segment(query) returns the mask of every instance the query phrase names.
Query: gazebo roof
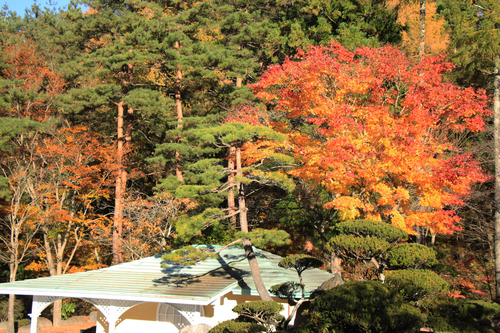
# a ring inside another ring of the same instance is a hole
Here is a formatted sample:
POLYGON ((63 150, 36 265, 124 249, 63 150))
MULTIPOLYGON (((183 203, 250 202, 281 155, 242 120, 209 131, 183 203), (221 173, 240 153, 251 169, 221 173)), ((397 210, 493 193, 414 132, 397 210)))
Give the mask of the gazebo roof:
MULTIPOLYGON (((82 298, 102 298, 120 300, 193 304, 205 305, 211 303, 223 295, 231 291, 238 295, 258 295, 250 271, 249 265, 243 249, 232 245, 221 252, 218 259, 208 259, 193 266, 169 265, 165 269, 161 267, 162 262, 161 255, 154 256, 97 270, 65 275, 39 278, 0 284, 0 294, 35 295, 82 298)), ((288 281, 298 282, 297 272, 277 267, 281 257, 259 249, 255 250, 264 283, 267 289, 276 284, 288 281)), ((316 269, 304 271, 303 276, 307 296, 323 282, 330 278, 332 274, 316 269)), ((222 246, 206 246, 217 251, 222 246)))

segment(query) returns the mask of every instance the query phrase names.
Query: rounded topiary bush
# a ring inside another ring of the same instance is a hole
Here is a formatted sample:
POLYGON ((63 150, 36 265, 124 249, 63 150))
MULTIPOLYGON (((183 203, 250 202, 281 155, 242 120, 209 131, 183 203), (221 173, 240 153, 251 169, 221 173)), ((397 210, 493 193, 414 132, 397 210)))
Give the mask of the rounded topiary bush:
POLYGON ((264 327, 255 323, 249 322, 240 322, 233 320, 227 320, 217 325, 210 330, 209 333, 257 333, 265 331, 264 327))
POLYGON ((348 235, 348 234, 353 235, 360 237, 374 237, 382 239, 390 243, 393 243, 399 240, 406 239, 408 238, 408 234, 405 231, 390 224, 371 220, 361 219, 363 220, 358 220, 342 222, 337 224, 336 228, 341 234, 348 235))
POLYGON ((404 243, 395 246, 389 250, 389 265, 394 268, 396 267, 409 268, 416 268, 429 267, 434 265, 438 263, 436 259, 436 254, 433 249, 421 244, 411 243, 412 244, 404 243))
POLYGON ((447 282, 434 272, 427 270, 421 270, 409 269, 407 270, 401 270, 386 272, 386 282, 394 288, 406 299, 416 301, 424 297, 429 294, 436 293, 443 293, 448 291, 449 286, 447 282))
POLYGON ((364 332, 397 333, 412 332, 423 324, 425 319, 420 310, 405 302, 402 296, 395 290, 388 285, 375 281, 350 282, 327 291, 323 295, 316 298, 312 303, 308 313, 309 318, 308 322, 301 326, 299 332, 343 332, 347 333, 364 332))

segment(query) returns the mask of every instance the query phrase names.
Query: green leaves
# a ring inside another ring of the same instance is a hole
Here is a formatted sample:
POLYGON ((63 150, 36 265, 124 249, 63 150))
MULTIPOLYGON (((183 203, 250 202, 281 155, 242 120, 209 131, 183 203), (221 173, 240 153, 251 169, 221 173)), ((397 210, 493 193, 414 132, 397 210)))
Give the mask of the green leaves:
POLYGON ((342 222, 337 224, 335 229, 342 234, 330 238, 330 244, 335 252, 342 256, 359 260, 369 260, 375 257, 387 257, 386 253, 394 243, 408 237, 406 232, 398 228, 386 223, 369 220, 353 220, 355 221, 342 222))
POLYGON ((295 269, 299 275, 299 276, 306 270, 314 268, 318 268, 322 266, 323 262, 316 258, 309 255, 303 254, 294 254, 296 255, 291 255, 281 260, 278 265, 281 267, 288 269, 295 269))
POLYGON ((369 220, 355 220, 353 221, 343 222, 336 225, 336 228, 340 233, 354 235, 360 237, 376 237, 384 240, 390 243, 393 243, 408 238, 408 234, 404 231, 390 224, 369 220))
POLYGON ((444 293, 448 291, 449 287, 448 283, 435 273, 429 270, 411 269, 399 270, 387 272, 386 282, 397 290, 405 299, 415 301, 422 299, 429 294, 434 293, 444 293))
POLYGON ((387 241, 374 237, 359 237, 352 235, 339 235, 331 238, 330 243, 333 249, 338 255, 359 260, 369 260, 374 257, 380 256, 386 252, 389 249, 390 245, 387 241))
POLYGON ((236 238, 245 238, 250 240, 253 246, 257 247, 264 248, 268 246, 281 246, 286 245, 290 243, 290 235, 286 231, 280 230, 271 230, 256 228, 247 233, 245 232, 239 232, 236 234, 236 238))
POLYGON ((438 263, 436 259, 436 254, 434 250, 424 245, 418 244, 414 244, 403 243, 395 246, 389 250, 389 263, 391 267, 419 268, 432 266, 438 263))
POLYGON ((219 254, 215 254, 206 248, 200 248, 192 246, 187 246, 168 253, 167 253, 162 256, 163 264, 162 262, 162 267, 167 267, 169 263, 187 266, 191 266, 194 265, 200 261, 210 258, 216 259, 219 254))

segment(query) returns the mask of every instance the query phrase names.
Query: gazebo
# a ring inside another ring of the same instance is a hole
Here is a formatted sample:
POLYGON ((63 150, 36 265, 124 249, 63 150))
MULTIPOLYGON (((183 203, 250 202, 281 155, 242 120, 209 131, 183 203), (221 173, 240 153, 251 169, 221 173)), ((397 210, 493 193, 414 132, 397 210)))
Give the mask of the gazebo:
MULTIPOLYGON (((243 248, 232 246, 220 252, 218 258, 202 261, 193 266, 186 266, 169 264, 162 268, 161 254, 154 256, 97 270, 0 284, 0 294, 32 295, 31 332, 36 332, 37 319, 45 308, 58 299, 69 298, 78 298, 93 304, 98 311, 97 332, 117 333, 132 332, 137 329, 146 332, 177 332, 185 326, 204 323, 213 326, 222 321, 235 318, 237 315, 231 311, 234 306, 249 301, 259 299, 243 248)), ((272 285, 288 281, 298 282, 298 277, 295 271, 277 267, 282 257, 254 248, 265 286, 269 289, 272 285)), ((323 282, 332 277, 330 273, 315 268, 302 273, 307 297, 323 282)), ((287 316, 291 309, 287 300, 274 297, 276 301, 282 303, 285 308, 283 315, 287 316)), ((205 246, 216 251, 222 246, 205 246)))

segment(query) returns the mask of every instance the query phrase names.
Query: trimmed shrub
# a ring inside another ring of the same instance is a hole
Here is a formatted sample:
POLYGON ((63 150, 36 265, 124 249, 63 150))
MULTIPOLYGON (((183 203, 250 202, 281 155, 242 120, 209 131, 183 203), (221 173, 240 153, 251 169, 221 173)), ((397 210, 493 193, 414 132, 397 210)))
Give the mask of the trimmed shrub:
POLYGON ((386 240, 373 237, 359 237, 352 235, 339 235, 331 238, 330 243, 335 251, 342 256, 357 259, 369 259, 373 257, 381 255, 389 249, 390 245, 386 240))
POLYGON ((411 300, 416 301, 425 297, 426 295, 434 293, 442 293, 448 291, 449 286, 447 282, 434 272, 427 270, 419 270, 410 269, 406 270, 401 270, 386 272, 386 282, 395 289, 407 300, 411 300))
POLYGON ((404 231, 392 225, 387 223, 363 219, 357 220, 338 223, 335 228, 341 233, 344 234, 349 234, 354 235, 360 237, 374 237, 382 239, 390 243, 393 243, 399 240, 406 239, 408 238, 408 234, 404 231))
MULTIPOLYGON (((472 302, 461 299, 456 299, 439 296, 426 299, 422 302, 421 307, 427 314, 427 321, 426 325, 436 331, 455 333, 493 333, 494 331, 490 328, 480 326, 475 319, 474 315, 482 316, 487 313, 490 315, 497 311, 483 313, 480 303, 472 302)), ((495 305, 487 308, 494 309, 495 305)))
POLYGON ((389 250, 389 264, 391 267, 412 268, 418 268, 429 267, 437 264, 436 255, 435 251, 431 248, 424 245, 413 243, 411 244, 405 243, 399 244, 389 250))
POLYGON ((240 322, 233 320, 229 320, 221 323, 212 328, 208 333, 258 333, 266 330, 264 327, 255 323, 247 322, 240 322))
POLYGON ((268 330, 273 330, 284 320, 283 316, 278 313, 284 309, 282 304, 272 301, 264 301, 260 300, 258 301, 253 301, 241 304, 234 307, 232 311, 239 314, 238 321, 245 321, 256 322, 264 326, 268 330))
POLYGON ((340 332, 350 333, 363 332, 397 333, 412 332, 423 324, 425 319, 420 310, 405 302, 398 292, 388 285, 375 281, 359 281, 357 282, 350 282, 327 291, 321 296, 315 299, 308 312, 309 321, 299 328, 299 332, 340 332))

